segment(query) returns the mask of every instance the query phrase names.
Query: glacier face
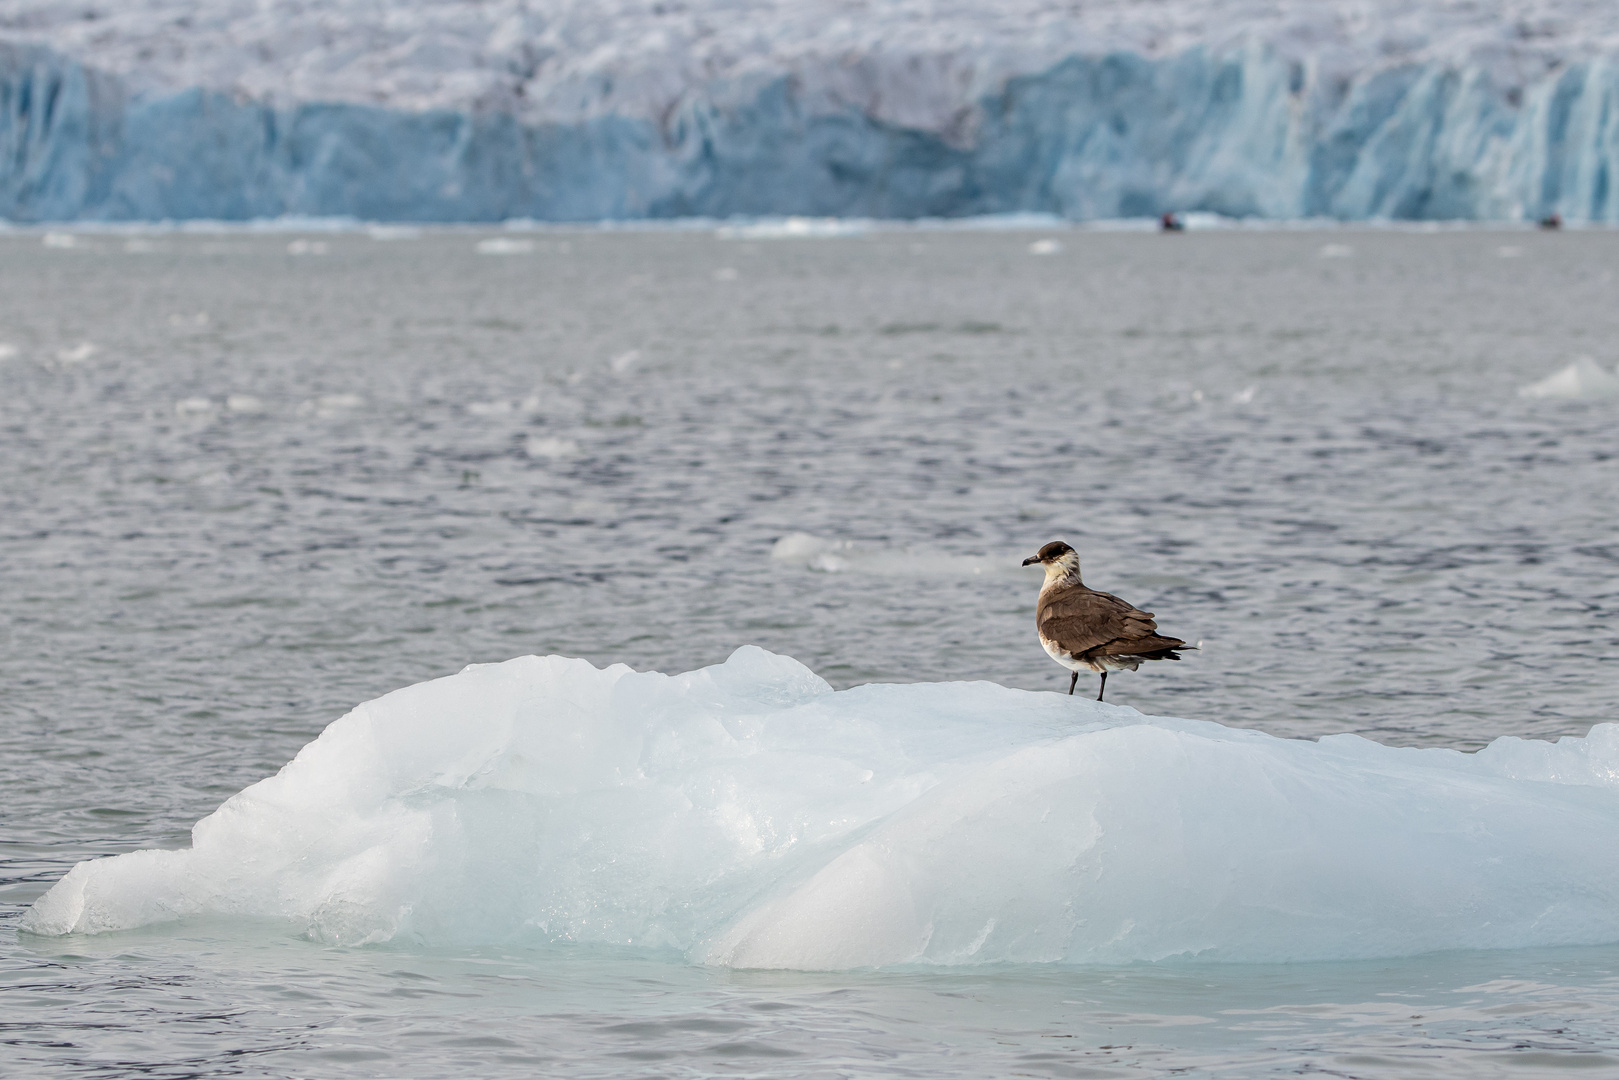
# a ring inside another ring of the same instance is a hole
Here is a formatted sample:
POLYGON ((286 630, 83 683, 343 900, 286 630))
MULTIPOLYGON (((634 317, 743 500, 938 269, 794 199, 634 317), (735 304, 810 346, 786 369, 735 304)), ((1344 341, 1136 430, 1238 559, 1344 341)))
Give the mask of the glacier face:
POLYGON ((1619 159, 1619 15, 1612 6, 1558 2, 1393 4, 1292 6, 1219 0, 1148 6, 1107 0, 1072 16, 1030 0, 983 8, 910 4, 784 6, 769 0, 660 5, 458 4, 395 9, 361 0, 215 5, 156 0, 92 19, 56 0, 37 0, 0 19, 0 217, 18 221, 340 216, 411 221, 585 220, 744 215, 923 217, 1035 212, 1082 220, 1193 211, 1274 218, 1535 219, 1557 211, 1570 220, 1619 221, 1619 198, 1609 193, 1619 159))
POLYGON ((1310 742, 986 683, 868 685, 837 692, 796 661, 745 646, 723 664, 674 676, 559 657, 524 657, 397 690, 336 720, 276 775, 243 790, 194 827, 189 850, 146 850, 78 864, 27 912, 20 927, 35 934, 99 933, 193 918, 266 920, 328 942, 632 947, 733 967, 835 969, 894 964, 1113 963, 1181 957, 1236 962, 1401 956, 1436 950, 1619 942, 1619 861, 1605 839, 1619 823, 1619 725, 1553 743, 1501 738, 1479 753, 1387 747, 1347 734, 1310 742))

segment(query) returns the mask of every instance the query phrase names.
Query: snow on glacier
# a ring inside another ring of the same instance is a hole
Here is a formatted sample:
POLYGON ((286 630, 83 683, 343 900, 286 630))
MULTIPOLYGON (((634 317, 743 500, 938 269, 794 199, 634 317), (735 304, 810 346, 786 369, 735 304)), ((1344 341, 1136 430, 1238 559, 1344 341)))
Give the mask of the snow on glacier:
POLYGON ((1041 0, 984 3, 698 0, 677 4, 520 0, 403 6, 375 0, 159 0, 89 9, 66 0, 23 0, 0 13, 0 213, 12 220, 246 218, 304 215, 404 221, 768 216, 909 218, 1040 212, 1078 219, 1154 216, 1166 209, 1264 217, 1527 219, 1559 211, 1567 220, 1619 221, 1619 6, 1578 0, 1462 0, 1275 3, 1259 0, 1097 1, 1074 8, 1041 0))
POLYGON ((1222 50, 1252 39, 1272 44, 1287 60, 1309 61, 1336 79, 1402 64, 1483 65, 1503 86, 1522 85, 1547 67, 1619 53, 1619 7, 1594 0, 1272 0, 1089 0, 1081 5, 1039 0, 878 0, 684 0, 676 4, 631 0, 484 0, 478 3, 401 3, 384 0, 160 0, 92 6, 73 0, 11 0, 0 13, 0 39, 44 46, 125 80, 139 93, 198 88, 275 104, 339 102, 413 110, 499 108, 535 120, 571 123, 608 113, 645 118, 665 115, 694 86, 719 81, 740 89, 791 74, 814 100, 852 104, 882 122, 941 133, 962 122, 962 110, 1012 76, 1041 71, 1070 56, 1124 53, 1159 59, 1202 47, 1222 50))
POLYGON ((333 723, 276 775, 244 790, 196 825, 190 850, 137 852, 78 864, 28 911, 22 928, 37 935, 113 931, 195 917, 273 920, 330 943, 613 945, 740 967, 835 969, 876 965, 1163 960, 1274 961, 1392 956, 1443 949, 1619 942, 1619 727, 1608 723, 1557 744, 1502 738, 1478 753, 1388 747, 1346 734, 1309 742, 985 683, 870 685, 835 692, 798 662, 746 646, 724 663, 673 677, 559 657, 525 657, 405 688, 362 705, 333 723))

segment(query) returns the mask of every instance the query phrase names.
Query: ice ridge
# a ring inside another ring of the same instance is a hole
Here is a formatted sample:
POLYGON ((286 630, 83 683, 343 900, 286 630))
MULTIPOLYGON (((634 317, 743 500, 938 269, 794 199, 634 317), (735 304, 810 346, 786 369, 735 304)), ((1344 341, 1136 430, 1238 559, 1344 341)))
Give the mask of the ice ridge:
POLYGON ((275 921, 331 943, 610 945, 741 967, 832 969, 898 964, 1101 963, 1166 960, 1279 961, 1385 957, 1437 950, 1619 942, 1619 860, 1605 841, 1619 826, 1619 725, 1554 743, 1502 738, 1480 752, 1390 748, 1347 734, 1309 742, 985 683, 871 685, 835 692, 798 662, 747 646, 722 664, 672 677, 558 657, 525 657, 398 690, 339 718, 275 776, 245 789, 195 826, 190 850, 137 852, 78 864, 24 915, 23 930, 37 934, 98 933, 198 917, 275 921))

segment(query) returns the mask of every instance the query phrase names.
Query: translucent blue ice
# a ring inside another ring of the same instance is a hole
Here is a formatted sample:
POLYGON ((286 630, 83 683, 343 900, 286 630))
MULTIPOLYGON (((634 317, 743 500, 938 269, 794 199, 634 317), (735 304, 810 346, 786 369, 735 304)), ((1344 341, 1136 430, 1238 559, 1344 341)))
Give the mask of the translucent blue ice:
POLYGON ((1448 59, 1373 66, 1344 78, 1257 44, 1216 52, 1198 47, 1155 59, 1129 52, 1081 56, 1002 81, 972 104, 964 132, 906 126, 857 105, 803 92, 788 74, 747 85, 692 86, 661 116, 609 111, 563 120, 524 119, 501 109, 408 109, 341 102, 272 103, 207 89, 133 93, 120 80, 39 46, 0 46, 0 216, 18 221, 272 218, 290 215, 409 221, 585 220, 776 215, 908 218, 1044 212, 1075 220, 1150 217, 1169 210, 1267 218, 1536 219, 1558 211, 1568 220, 1619 221, 1619 66, 1606 59, 1573 59, 1521 87, 1503 88, 1486 68, 1448 59))
POLYGON ((594 943, 669 953, 716 965, 826 969, 916 963, 1322 960, 1407 955, 1434 950, 1619 942, 1619 725, 1555 743, 1502 739, 1477 753, 1387 747, 1349 734, 1309 742, 986 683, 871 685, 835 692, 798 662, 747 646, 725 663, 674 677, 553 657, 524 657, 406 688, 360 706, 328 728, 277 775, 245 789, 195 826, 191 850, 139 852, 78 864, 26 913, 24 928, 38 934, 111 931, 194 917, 278 920, 333 944, 594 943))

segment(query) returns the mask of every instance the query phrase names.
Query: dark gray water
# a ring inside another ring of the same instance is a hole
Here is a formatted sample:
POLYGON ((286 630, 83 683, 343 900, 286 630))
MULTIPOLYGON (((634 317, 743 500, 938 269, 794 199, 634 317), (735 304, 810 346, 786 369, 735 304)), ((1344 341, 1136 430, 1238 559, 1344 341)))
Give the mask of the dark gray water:
POLYGON ((1058 690, 1068 678, 1035 644, 1027 553, 1056 537, 1081 549, 1088 582, 1145 606, 1201 652, 1109 681, 1110 701, 1306 738, 1351 730, 1391 743, 1475 747, 1504 734, 1550 738, 1614 719, 1619 600, 1619 402, 1523 401, 1515 391, 1586 353, 1610 370, 1619 356, 1619 233, 1066 233, 1056 254, 1031 255, 1035 233, 894 231, 799 240, 724 239, 699 232, 512 234, 480 254, 481 234, 446 232, 384 242, 362 233, 296 237, 281 234, 0 236, 0 681, 1 1063, 98 1075, 704 1075, 1129 1075, 1177 1068, 1215 1077, 1285 1072, 1468 1074, 1615 1063, 1616 952, 1476 954, 1376 965, 812 976, 725 974, 642 957, 413 955, 398 949, 337 950, 235 927, 192 927, 64 941, 17 937, 19 912, 78 859, 147 846, 182 846, 191 823, 280 764, 354 702, 476 662, 549 651, 673 672, 717 661, 746 642, 798 657, 835 684, 968 678, 1058 690), (819 557, 773 558, 778 540, 801 533, 827 541, 819 557))

